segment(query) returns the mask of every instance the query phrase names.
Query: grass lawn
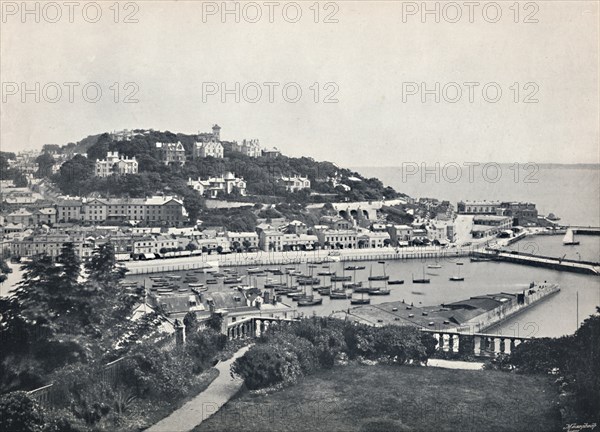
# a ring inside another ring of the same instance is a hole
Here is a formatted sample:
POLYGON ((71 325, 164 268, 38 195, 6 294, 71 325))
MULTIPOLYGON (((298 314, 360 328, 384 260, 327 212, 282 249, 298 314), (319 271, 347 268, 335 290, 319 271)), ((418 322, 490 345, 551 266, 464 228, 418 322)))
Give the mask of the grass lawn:
POLYGON ((216 414, 195 428, 193 432, 210 431, 348 431, 425 431, 458 431, 489 432, 507 431, 524 432, 561 430, 560 416, 556 404, 558 395, 548 376, 526 376, 494 371, 471 371, 421 367, 375 366, 350 365, 320 372, 305 378, 298 384, 266 396, 253 395, 243 392, 227 404, 216 414))

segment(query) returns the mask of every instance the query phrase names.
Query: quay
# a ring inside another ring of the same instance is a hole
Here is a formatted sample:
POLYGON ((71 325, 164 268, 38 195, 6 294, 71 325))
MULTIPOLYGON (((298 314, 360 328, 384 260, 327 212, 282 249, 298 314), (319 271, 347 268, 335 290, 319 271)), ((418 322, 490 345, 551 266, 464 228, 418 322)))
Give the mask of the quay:
POLYGON ((530 254, 522 252, 513 251, 502 249, 488 249, 484 250, 472 251, 470 255, 477 258, 485 258, 493 260, 539 267, 549 268, 554 270, 565 271, 587 274, 600 275, 600 263, 596 262, 582 261, 552 257, 530 254))

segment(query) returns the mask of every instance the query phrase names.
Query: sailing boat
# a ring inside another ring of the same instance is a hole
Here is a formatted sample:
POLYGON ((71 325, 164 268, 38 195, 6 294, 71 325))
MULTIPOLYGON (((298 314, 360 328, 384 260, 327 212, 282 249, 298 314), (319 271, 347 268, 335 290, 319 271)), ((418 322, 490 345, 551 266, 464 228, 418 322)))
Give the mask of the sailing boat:
POLYGON ((343 299, 347 299, 347 296, 346 291, 344 288, 340 289, 338 289, 336 281, 333 281, 333 286, 330 292, 330 299, 333 300, 343 299))
POLYGON ((364 293, 361 293, 361 297, 359 298, 353 296, 350 300, 351 305, 352 304, 359 305, 366 304, 370 304, 370 298, 366 298, 364 297, 364 293))
POLYGON ((580 242, 575 240, 573 230, 571 228, 567 229, 567 230, 563 239, 563 245, 578 245, 581 243, 580 242))
POLYGON ((369 281, 382 281, 386 280, 386 282, 389 278, 390 277, 386 275, 385 270, 385 262, 379 262, 383 264, 383 275, 379 275, 373 276, 372 273, 372 267, 371 265, 370 271, 370 275, 368 278, 369 281))
POLYGON ((460 274, 460 266, 458 266, 458 275, 456 276, 452 276, 448 279, 451 281, 464 281, 464 277, 461 277, 460 274))
POLYGON ((415 279, 413 275, 413 277, 412 282, 415 283, 422 284, 426 284, 430 283, 430 279, 426 278, 425 277, 425 272, 423 267, 423 278, 419 279, 415 279))

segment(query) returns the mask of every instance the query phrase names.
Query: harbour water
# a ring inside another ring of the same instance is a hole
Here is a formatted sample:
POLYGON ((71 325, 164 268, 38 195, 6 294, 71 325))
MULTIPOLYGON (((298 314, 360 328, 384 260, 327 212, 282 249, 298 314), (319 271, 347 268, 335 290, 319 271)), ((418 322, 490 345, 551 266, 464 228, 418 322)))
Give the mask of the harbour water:
MULTIPOLYGON (((499 262, 470 262, 469 258, 452 259, 440 261, 415 259, 398 261, 389 260, 382 264, 371 262, 330 263, 311 268, 306 263, 295 267, 305 274, 327 271, 336 272, 339 276, 348 265, 363 265, 366 269, 344 272, 366 285, 372 267, 374 275, 383 274, 383 264, 390 280, 401 279, 405 282, 401 285, 389 285, 391 293, 385 296, 370 296, 372 304, 401 300, 421 306, 433 306, 465 299, 473 296, 500 292, 517 293, 528 287, 530 282, 558 283, 561 289, 558 294, 494 327, 490 332, 508 335, 551 337, 573 333, 578 324, 594 312, 596 305, 600 305, 600 277, 499 262), (413 284, 411 278, 420 278, 424 275, 431 280, 431 284, 413 284), (461 282, 451 282, 448 278, 459 274, 466 279, 461 282), (428 268, 428 265, 440 265, 442 268, 428 268), (577 292, 579 299, 579 315, 577 315, 577 292)), ((323 295, 323 303, 317 306, 299 307, 298 312, 307 316, 314 315, 326 316, 353 308, 349 300, 333 300, 323 295)), ((573 254, 572 247, 562 246, 562 236, 532 236, 538 247, 539 253, 560 256, 566 253, 573 254)), ((600 251, 600 237, 588 236, 578 236, 582 243, 576 248, 582 256, 591 259, 595 256, 597 261, 600 251)), ((263 288, 266 277, 279 281, 280 276, 263 276, 248 275, 242 279, 243 283, 263 288)), ((220 277, 217 285, 208 285, 210 291, 230 291, 232 286, 224 285, 220 277)), ((140 281, 146 280, 147 287, 151 286, 151 280, 143 275, 130 277, 140 281)), ((246 267, 230 268, 242 275, 246 275, 246 267)), ((321 285, 330 285, 329 276, 321 276, 321 285)), ((202 283, 213 275, 196 274, 202 283)), ((294 305, 292 300, 283 295, 282 302, 294 305)), ((383 282, 372 282, 374 287, 381 286, 383 282)), ((285 283, 287 279, 283 275, 281 280, 285 283)))

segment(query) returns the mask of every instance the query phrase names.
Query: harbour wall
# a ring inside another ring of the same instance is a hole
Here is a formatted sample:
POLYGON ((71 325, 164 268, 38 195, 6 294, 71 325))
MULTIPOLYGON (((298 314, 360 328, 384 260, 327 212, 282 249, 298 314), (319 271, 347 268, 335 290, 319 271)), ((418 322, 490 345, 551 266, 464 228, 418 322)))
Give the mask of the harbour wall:
POLYGON ((482 332, 489 328, 530 308, 560 291, 559 285, 553 284, 537 285, 530 289, 525 290, 525 295, 521 304, 517 298, 508 301, 501 305, 466 322, 458 328, 457 326, 457 331, 465 331, 477 333, 482 332), (529 293, 530 290, 536 290, 532 294, 529 293))

